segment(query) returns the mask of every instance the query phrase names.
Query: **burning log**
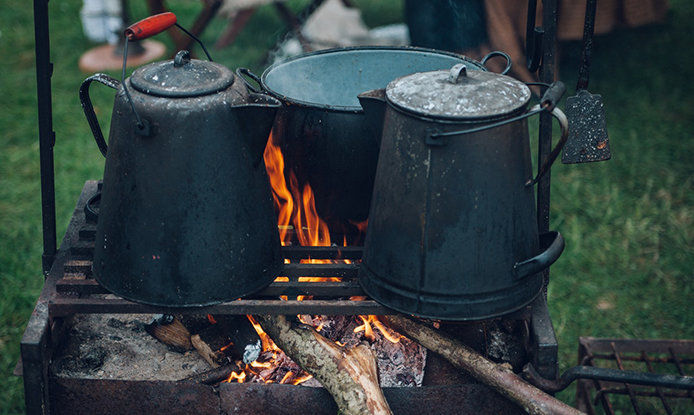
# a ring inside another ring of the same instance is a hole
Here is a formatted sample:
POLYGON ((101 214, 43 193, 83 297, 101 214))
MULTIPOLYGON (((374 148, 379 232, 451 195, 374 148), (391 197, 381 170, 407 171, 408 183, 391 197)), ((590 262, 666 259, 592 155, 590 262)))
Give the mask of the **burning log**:
POLYGON ((239 369, 238 365, 234 363, 233 363, 217 367, 204 372, 195 374, 187 378, 182 379, 178 382, 187 382, 200 383, 210 385, 215 385, 224 380, 229 378, 230 373, 239 369))
POLYGON ((460 342, 432 328, 402 316, 394 315, 385 317, 390 327, 418 342, 429 350, 439 354, 456 367, 463 370, 478 380, 490 386, 525 409, 530 415, 548 415, 552 414, 567 415, 578 415, 582 413, 527 383, 506 366, 493 363, 460 342))
POLYGON ((304 324, 293 324, 284 316, 258 316, 259 321, 266 332, 280 348, 306 371, 314 376, 331 394, 342 414, 392 414, 388 404, 379 385, 375 358, 368 346, 361 344, 347 350, 324 337, 311 327, 304 324))

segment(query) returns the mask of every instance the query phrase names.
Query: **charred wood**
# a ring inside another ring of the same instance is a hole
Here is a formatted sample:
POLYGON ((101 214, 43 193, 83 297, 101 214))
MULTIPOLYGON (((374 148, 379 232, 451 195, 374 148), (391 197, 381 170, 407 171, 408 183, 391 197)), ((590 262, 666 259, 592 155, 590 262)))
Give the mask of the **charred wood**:
POLYGON ((180 382, 187 382, 200 383, 208 385, 215 385, 227 379, 231 372, 239 370, 238 364, 233 363, 211 369, 207 371, 195 374, 179 381, 180 382))

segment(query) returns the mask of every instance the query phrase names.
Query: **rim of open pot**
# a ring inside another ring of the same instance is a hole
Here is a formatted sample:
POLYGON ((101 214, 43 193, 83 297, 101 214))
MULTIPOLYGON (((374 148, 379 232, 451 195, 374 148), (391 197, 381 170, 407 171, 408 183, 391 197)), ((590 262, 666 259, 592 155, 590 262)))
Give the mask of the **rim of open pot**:
MULTIPOLYGON (((359 104, 347 106, 341 105, 332 105, 307 101, 289 97, 270 88, 267 84, 267 78, 270 72, 282 65, 304 58, 314 56, 333 53, 357 51, 372 51, 417 52, 430 53, 436 55, 444 55, 449 56, 470 64, 482 71, 488 71, 482 63, 471 58, 457 53, 426 48, 407 46, 398 47, 388 46, 358 46, 356 47, 349 47, 326 49, 298 55, 274 64, 265 69, 260 77, 262 89, 267 93, 280 100, 287 105, 294 105, 321 109, 329 111, 338 112, 363 113, 363 109, 359 104)), ((384 84, 379 88, 385 88, 388 84, 384 84)), ((363 92, 374 88, 365 88, 363 92)))

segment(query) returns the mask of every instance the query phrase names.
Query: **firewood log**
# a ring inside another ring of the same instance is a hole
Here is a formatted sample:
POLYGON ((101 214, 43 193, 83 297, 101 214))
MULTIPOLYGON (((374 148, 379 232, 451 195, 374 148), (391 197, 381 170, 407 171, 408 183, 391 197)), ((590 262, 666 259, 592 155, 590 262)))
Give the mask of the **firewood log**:
POLYGON ((486 384, 519 405, 528 413, 534 415, 576 415, 584 414, 529 384, 514 373, 508 366, 495 364, 460 342, 432 328, 403 316, 393 315, 384 317, 390 327, 443 357, 456 367, 464 371, 481 382, 486 384))
POLYGON ((220 367, 220 362, 222 358, 222 355, 212 350, 208 344, 201 339, 200 335, 196 334, 196 335, 191 336, 190 340, 192 345, 197 351, 203 359, 204 359, 209 363, 211 367, 216 368, 220 367))
POLYGON ((384 415, 392 413, 380 387, 375 358, 368 345, 360 344, 350 349, 346 349, 327 339, 308 325, 290 322, 287 316, 257 316, 259 323, 274 342, 293 360, 314 377, 330 392, 342 415, 373 414, 384 415))
POLYGON ((182 353, 192 349, 190 338, 190 334, 184 325, 176 318, 170 315, 163 315, 154 319, 149 324, 145 325, 145 329, 149 334, 174 350, 182 353))

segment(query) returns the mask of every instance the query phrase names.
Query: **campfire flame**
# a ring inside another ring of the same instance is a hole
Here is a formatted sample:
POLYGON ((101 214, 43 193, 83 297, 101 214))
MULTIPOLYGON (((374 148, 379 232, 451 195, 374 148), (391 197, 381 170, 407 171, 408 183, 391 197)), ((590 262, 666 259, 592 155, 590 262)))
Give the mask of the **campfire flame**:
MULTIPOLYGON (((288 171, 289 187, 285 176, 285 162, 280 148, 275 144, 271 133, 264 154, 264 161, 272 190, 272 194, 278 216, 278 228, 281 242, 283 246, 291 244, 294 237, 303 246, 331 246, 330 230, 326 222, 321 219, 316 210, 314 193, 308 182, 301 189, 294 171, 288 171)), ((252 316, 246 315, 261 340, 262 351, 259 359, 247 365, 241 370, 232 372, 225 382, 235 382, 242 383, 254 377, 259 378, 266 383, 275 383, 272 379, 264 379, 261 373, 278 365, 277 361, 282 352, 252 316)), ((390 342, 397 343, 402 336, 391 332, 375 315, 361 316, 356 317, 364 323, 354 329, 354 333, 363 331, 366 338, 373 342, 376 338, 372 325, 390 342)), ((278 383, 298 385, 312 378, 310 374, 303 372, 296 374, 289 370, 278 383)), ((342 281, 339 277, 298 277, 299 282, 307 282, 342 281)), ((348 259, 338 260, 301 259, 301 263, 352 263, 348 259)), ((361 233, 365 232, 368 221, 352 223, 361 233)), ((277 277, 275 282, 289 282, 288 277, 277 277)), ((355 301, 364 300, 366 297, 350 297, 355 301)), ((297 296, 298 301, 311 298, 306 296, 297 296)), ((347 238, 343 236, 342 246, 347 246, 347 238)), ((321 322, 315 329, 319 331, 324 327, 321 322)), ((208 314, 209 321, 214 322, 214 318, 208 314)), ((298 316, 300 321, 304 322, 302 316, 298 316)), ((345 346, 339 342, 336 342, 340 347, 345 346)), ((287 296, 282 296, 282 300, 287 300, 287 296)))
POLYGON ((399 333, 391 333, 387 327, 374 315, 363 316, 357 316, 362 320, 363 324, 355 328, 354 331, 355 333, 359 332, 364 331, 364 337, 371 341, 375 341, 375 335, 371 325, 372 324, 376 327, 383 336, 389 341, 393 343, 398 343, 402 337, 399 333))

